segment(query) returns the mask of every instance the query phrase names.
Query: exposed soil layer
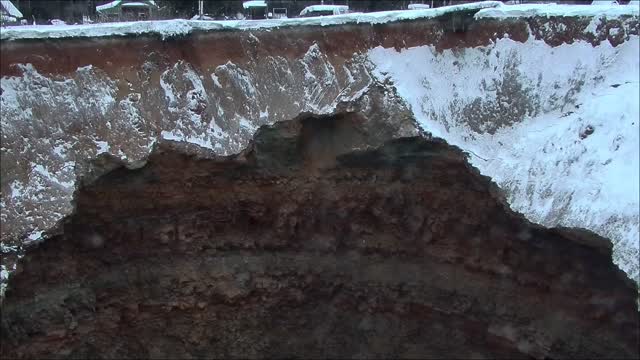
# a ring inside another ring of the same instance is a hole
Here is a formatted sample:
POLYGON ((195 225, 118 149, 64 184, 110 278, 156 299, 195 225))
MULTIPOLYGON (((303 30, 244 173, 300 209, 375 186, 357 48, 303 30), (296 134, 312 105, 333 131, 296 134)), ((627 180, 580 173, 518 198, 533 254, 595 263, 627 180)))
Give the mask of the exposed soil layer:
POLYGON ((250 146, 241 154, 228 157, 203 156, 176 151, 171 143, 158 144, 144 167, 134 170, 118 168, 81 187, 76 193, 76 210, 65 220, 63 232, 29 251, 10 281, 2 309, 2 357, 140 358, 237 357, 285 357, 540 358, 638 357, 638 313, 636 309, 636 285, 612 264, 610 242, 589 232, 565 229, 547 229, 531 224, 506 206, 497 187, 468 164, 464 153, 440 140, 412 137, 387 141, 370 133, 359 114, 346 113, 331 117, 305 117, 260 128, 250 146))
POLYGON ((248 53, 297 58, 305 54, 310 44, 317 43, 323 53, 327 53, 338 59, 350 59, 354 53, 361 53, 378 46, 400 50, 417 46, 432 45, 439 50, 482 46, 487 45, 505 36, 520 42, 526 41, 531 35, 553 46, 583 40, 595 45, 607 40, 615 46, 627 40, 630 35, 638 35, 639 28, 637 18, 623 17, 601 21, 593 32, 585 32, 593 18, 587 17, 553 17, 506 20, 488 19, 473 20, 473 12, 451 14, 435 18, 371 25, 309 26, 289 27, 268 30, 195 32, 189 35, 166 39, 151 35, 131 37, 62 39, 3 41, 0 45, 2 52, 2 61, 0 65, 0 76, 21 76, 21 71, 15 64, 31 63, 42 74, 63 76, 75 72, 77 68, 89 65, 99 68, 110 76, 121 76, 124 69, 141 68, 146 60, 172 64, 180 60, 194 65, 198 69, 210 68, 230 62, 239 64, 246 60, 248 53), (609 29, 625 27, 628 31, 610 32, 609 29), (259 47, 251 47, 251 38, 260 43, 259 47), (459 22, 459 27, 450 25, 459 22))
MULTIPOLYGON (((162 38, 161 34, 117 37, 13 40, 0 40, 1 108, 2 122, 0 161, 0 215, 3 225, 0 230, 0 269, 12 273, 15 262, 29 243, 46 238, 59 221, 72 211, 72 195, 78 180, 89 172, 87 164, 104 151, 130 163, 145 162, 153 142, 167 138, 207 147, 219 155, 234 154, 245 148, 259 126, 293 118, 302 112, 325 114, 334 111, 341 103, 358 108, 370 118, 405 119, 394 136, 415 136, 420 130, 412 116, 418 107, 408 107, 391 82, 381 84, 368 53, 377 47, 403 49, 428 45, 436 52, 463 54, 470 48, 485 47, 490 51, 493 44, 506 37, 520 44, 536 37, 553 46, 582 42, 617 46, 635 39, 639 29, 637 15, 605 19, 598 17, 536 17, 501 20, 489 18, 474 19, 474 11, 457 11, 440 17, 375 24, 350 24, 331 26, 294 26, 268 29, 195 31, 187 35, 162 38)), ((541 91, 524 88, 527 78, 517 60, 525 54, 518 50, 503 54, 496 69, 504 69, 497 99, 487 98, 483 92, 467 103, 454 98, 445 107, 457 115, 452 116, 435 108, 430 116, 449 127, 454 120, 467 124, 475 132, 494 133, 498 127, 513 125, 539 109, 540 99, 557 98, 569 103, 584 82, 578 68, 575 72, 575 85, 568 92, 562 87, 541 91)), ((4 280, 0 278, 0 298, 4 280)))

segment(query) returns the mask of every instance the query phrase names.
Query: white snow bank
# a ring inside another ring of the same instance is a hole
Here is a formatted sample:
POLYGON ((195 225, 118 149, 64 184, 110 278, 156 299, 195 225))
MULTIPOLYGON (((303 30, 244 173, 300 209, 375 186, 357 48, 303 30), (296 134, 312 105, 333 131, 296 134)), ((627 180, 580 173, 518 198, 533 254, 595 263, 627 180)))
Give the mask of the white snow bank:
POLYGON ((540 4, 534 5, 504 5, 498 1, 486 1, 481 2, 409 11, 402 10, 367 13, 355 13, 323 17, 253 20, 231 20, 209 21, 187 20, 178 19, 174 20, 107 23, 102 24, 11 26, 4 29, 0 34, 0 40, 16 40, 23 39, 128 36, 144 34, 157 34, 165 38, 186 35, 194 31, 238 30, 255 30, 294 26, 327 26, 349 24, 377 24, 391 22, 433 18, 453 12, 479 10, 475 18, 500 18, 546 16, 580 16, 597 17, 601 16, 612 17, 627 15, 639 16, 639 6, 623 6, 605 5, 601 6, 540 4))
POLYGON ((221 27, 213 22, 197 22, 201 24, 210 24, 209 26, 195 25, 193 21, 181 20, 168 20, 166 21, 147 21, 94 24, 72 25, 35 25, 7 27, 0 34, 0 40, 34 39, 43 38, 61 38, 94 37, 122 36, 144 34, 160 34, 163 38, 168 37, 188 34, 195 28, 206 28, 211 30, 220 29, 221 27))
POLYGON ((92 24, 57 26, 38 25, 34 26, 15 26, 4 28, 0 35, 0 40, 10 40, 48 38, 101 37, 112 36, 127 36, 143 34, 158 34, 164 38, 185 35, 195 31, 236 30, 250 30, 267 29, 292 26, 326 26, 348 24, 373 24, 438 17, 451 12, 470 10, 476 10, 501 6, 501 1, 485 1, 483 2, 473 3, 422 10, 408 11, 403 10, 366 13, 355 13, 325 17, 282 19, 251 20, 205 21, 175 19, 173 20, 126 22, 97 24, 92 24))
POLYGON ((638 16, 640 7, 634 6, 627 6, 611 5, 606 3, 601 5, 574 5, 542 4, 508 5, 487 9, 483 9, 474 15, 476 19, 485 18, 507 18, 530 17, 550 17, 554 16, 565 17, 574 17, 578 16, 587 17, 598 17, 603 16, 607 17, 632 16, 638 16))

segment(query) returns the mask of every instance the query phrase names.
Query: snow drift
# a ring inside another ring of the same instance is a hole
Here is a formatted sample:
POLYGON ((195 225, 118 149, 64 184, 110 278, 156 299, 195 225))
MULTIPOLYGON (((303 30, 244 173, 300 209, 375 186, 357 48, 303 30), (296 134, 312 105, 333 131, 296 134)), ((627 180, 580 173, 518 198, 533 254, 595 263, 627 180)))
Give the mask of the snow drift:
POLYGON ((341 107, 359 111, 383 126, 393 127, 395 136, 414 135, 424 130, 470 152, 472 163, 502 186, 512 207, 542 225, 582 226, 613 239, 615 262, 638 281, 638 8, 633 6, 502 6, 495 1, 478 4, 428 10, 345 15, 322 19, 252 22, 213 22, 179 21, 54 28, 15 28, 2 31, 0 75, 2 128, 1 179, 3 278, 11 271, 24 245, 56 232, 56 224, 73 210, 72 200, 77 184, 105 171, 104 155, 115 156, 134 168, 143 165, 153 145, 164 140, 182 141, 185 146, 200 147, 203 154, 230 155, 243 149, 259 126, 293 118, 301 112, 330 113, 341 107))

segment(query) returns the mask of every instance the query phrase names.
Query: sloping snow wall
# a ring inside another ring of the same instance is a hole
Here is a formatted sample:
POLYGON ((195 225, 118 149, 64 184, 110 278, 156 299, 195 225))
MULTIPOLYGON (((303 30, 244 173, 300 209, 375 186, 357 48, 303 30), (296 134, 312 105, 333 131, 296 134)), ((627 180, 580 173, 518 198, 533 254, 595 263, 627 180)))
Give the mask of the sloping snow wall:
POLYGON ((4 30, 0 47, 2 141, 1 164, 2 277, 5 281, 26 246, 56 232, 56 225, 73 210, 73 193, 81 181, 88 181, 104 170, 106 157, 114 157, 133 167, 141 166, 156 143, 172 139, 207 154, 228 155, 243 150, 259 126, 297 117, 302 112, 325 114, 342 110, 357 111, 399 137, 429 132, 467 151, 473 164, 502 188, 511 206, 531 220, 549 226, 584 227, 613 240, 614 262, 638 282, 639 173, 638 88, 639 17, 637 7, 613 11, 608 7, 584 8, 560 5, 553 11, 512 11, 491 1, 477 5, 411 12, 390 12, 363 19, 353 14, 338 21, 265 22, 240 22, 232 26, 205 26, 200 22, 152 22, 141 31, 139 23, 120 25, 115 33, 58 29, 54 36, 46 31, 4 30))

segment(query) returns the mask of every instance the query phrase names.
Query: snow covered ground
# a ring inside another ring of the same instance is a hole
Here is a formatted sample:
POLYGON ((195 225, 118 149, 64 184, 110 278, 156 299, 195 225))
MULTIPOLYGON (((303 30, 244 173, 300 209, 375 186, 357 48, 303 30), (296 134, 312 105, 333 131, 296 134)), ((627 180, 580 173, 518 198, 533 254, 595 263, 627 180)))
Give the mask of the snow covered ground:
POLYGON ((6 27, 0 34, 0 40, 10 40, 44 38, 96 37, 115 36, 127 36, 145 34, 155 34, 165 38, 186 35, 195 31, 236 30, 249 30, 268 29, 292 26, 326 26, 348 24, 376 24, 399 21, 429 18, 441 16, 447 13, 465 10, 476 10, 493 7, 502 6, 500 1, 485 1, 482 2, 450 6, 433 9, 405 11, 390 11, 367 13, 355 13, 331 16, 258 20, 234 20, 214 21, 184 20, 178 19, 172 20, 107 23, 100 24, 48 26, 40 25, 6 27))
POLYGON ((628 5, 561 5, 549 4, 505 5, 500 1, 484 1, 480 2, 427 9, 373 12, 369 13, 353 13, 341 15, 316 17, 255 20, 231 20, 219 21, 185 20, 179 19, 171 20, 126 22, 74 25, 31 25, 5 27, 0 33, 0 40, 11 40, 45 38, 101 37, 114 36, 128 36, 144 34, 158 35, 164 38, 186 35, 195 31, 236 30, 265 30, 293 26, 327 26, 349 24, 377 24, 400 21, 432 18, 459 11, 478 10, 475 18, 509 18, 543 16, 564 16, 613 17, 625 15, 638 16, 640 9, 637 2, 632 2, 628 5))
POLYGON ((176 20, 106 23, 100 24, 47 26, 43 25, 7 27, 0 32, 0 40, 9 40, 43 38, 97 37, 114 36, 127 36, 143 34, 154 34, 159 35, 163 38, 185 35, 195 31, 234 30, 249 30, 268 29, 292 26, 325 26, 362 23, 369 24, 377 24, 397 21, 421 19, 441 16, 447 13, 465 10, 476 10, 503 6, 500 1, 484 1, 475 3, 443 7, 432 9, 405 11, 390 11, 367 13, 354 13, 341 15, 303 18, 256 20, 234 20, 218 21, 176 20))
POLYGON ((553 16, 566 17, 582 16, 591 17, 598 17, 602 16, 611 17, 616 17, 626 15, 638 15, 640 7, 638 2, 632 2, 627 5, 614 5, 610 4, 605 1, 599 1, 600 4, 594 5, 579 5, 557 4, 528 4, 499 6, 494 8, 484 9, 480 10, 475 16, 477 19, 482 18, 502 18, 541 17, 549 17, 553 16))
POLYGON ((379 47, 369 51, 369 58, 375 64, 377 77, 392 80, 403 98, 409 103, 423 128, 469 152, 472 163, 506 190, 512 208, 526 215, 530 220, 549 226, 563 225, 587 228, 614 240, 614 261, 638 282, 638 257, 640 177, 639 104, 639 39, 634 34, 630 40, 615 48, 607 40, 594 48, 590 43, 579 41, 554 48, 532 37, 523 44, 504 37, 490 46, 438 52, 431 45, 399 51, 379 47))

